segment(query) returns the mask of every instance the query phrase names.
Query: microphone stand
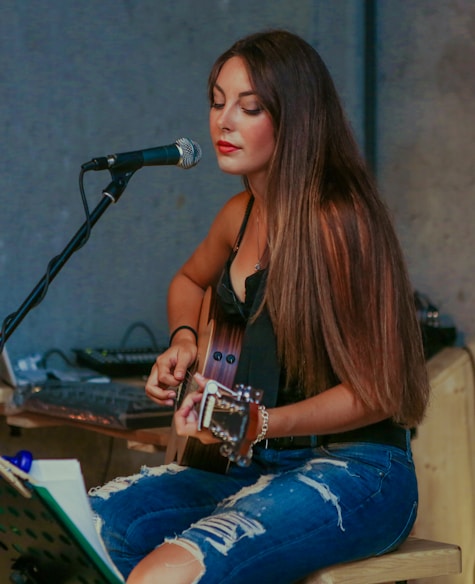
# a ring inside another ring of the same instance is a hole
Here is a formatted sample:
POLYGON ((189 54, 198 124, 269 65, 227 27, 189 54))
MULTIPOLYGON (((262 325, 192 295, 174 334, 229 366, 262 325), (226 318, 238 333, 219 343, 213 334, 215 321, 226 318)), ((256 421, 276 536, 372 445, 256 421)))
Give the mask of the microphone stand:
POLYGON ((116 203, 125 190, 129 181, 136 169, 125 171, 112 169, 110 172, 113 179, 103 191, 103 197, 85 221, 60 254, 52 259, 47 272, 36 285, 18 309, 7 318, 0 335, 0 354, 6 342, 32 308, 39 304, 45 295, 50 282, 54 279, 71 256, 83 245, 84 239, 111 203, 116 203))

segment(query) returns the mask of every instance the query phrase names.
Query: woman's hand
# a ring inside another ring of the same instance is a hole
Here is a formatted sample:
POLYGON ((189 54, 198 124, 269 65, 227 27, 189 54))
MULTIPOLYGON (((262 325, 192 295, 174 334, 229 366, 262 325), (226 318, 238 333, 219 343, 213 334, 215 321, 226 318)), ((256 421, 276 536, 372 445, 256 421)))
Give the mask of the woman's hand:
POLYGON ((175 426, 175 430, 178 436, 194 437, 198 439, 204 444, 211 444, 221 442, 208 430, 204 430, 198 431, 198 409, 203 397, 203 392, 207 379, 198 373, 194 375, 194 380, 198 387, 197 391, 191 392, 184 399, 180 407, 176 412, 174 418, 175 426))
POLYGON ((160 405, 167 406, 173 406, 176 393, 175 388, 179 386, 185 379, 189 367, 194 363, 197 353, 197 346, 195 342, 183 336, 180 340, 175 340, 174 344, 163 353, 158 356, 149 376, 145 386, 145 391, 148 397, 160 405))

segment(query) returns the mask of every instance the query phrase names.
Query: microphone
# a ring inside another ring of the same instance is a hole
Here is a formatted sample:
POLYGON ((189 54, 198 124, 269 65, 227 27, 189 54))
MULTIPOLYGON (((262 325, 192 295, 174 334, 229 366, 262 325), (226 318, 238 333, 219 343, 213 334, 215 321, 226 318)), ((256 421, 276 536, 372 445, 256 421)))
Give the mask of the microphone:
POLYGON ((95 158, 81 166, 84 171, 114 169, 125 171, 135 171, 145 166, 177 165, 185 170, 194 166, 200 161, 202 153, 201 146, 189 138, 179 138, 174 144, 136 151, 121 153, 95 158))

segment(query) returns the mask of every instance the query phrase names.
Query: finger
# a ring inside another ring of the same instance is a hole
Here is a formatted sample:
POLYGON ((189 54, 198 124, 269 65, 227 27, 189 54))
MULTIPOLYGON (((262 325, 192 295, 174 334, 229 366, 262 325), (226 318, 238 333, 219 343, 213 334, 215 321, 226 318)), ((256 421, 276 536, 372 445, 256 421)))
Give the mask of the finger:
POLYGON ((202 393, 198 392, 190 392, 185 398, 182 403, 179 409, 180 412, 185 418, 191 409, 195 409, 196 405, 200 403, 203 397, 202 393))
POLYGON ((147 381, 145 388, 145 392, 148 397, 160 405, 173 406, 176 395, 176 391, 172 388, 168 387, 164 388, 154 384, 147 381))
POLYGON ((149 380, 150 384, 161 387, 162 389, 166 389, 170 387, 177 387, 182 383, 183 379, 177 379, 175 373, 177 359, 176 352, 170 350, 158 357, 153 367, 149 380))
POLYGON ((154 395, 147 392, 146 393, 147 397, 153 401, 154 402, 161 406, 173 407, 175 403, 175 395, 170 395, 164 398, 159 398, 154 395))
POLYGON ((197 372, 198 373, 195 373, 193 377, 201 391, 203 391, 208 379, 204 377, 204 376, 197 372))
POLYGON ((174 420, 175 424, 175 429, 176 433, 180 436, 194 436, 197 432, 197 424, 198 416, 196 411, 190 404, 181 406, 179 410, 175 412, 174 420))
POLYGON ((189 353, 185 351, 178 351, 177 356, 176 363, 174 364, 173 373, 174 378, 179 382, 185 381, 190 366, 194 363, 196 356, 189 353))

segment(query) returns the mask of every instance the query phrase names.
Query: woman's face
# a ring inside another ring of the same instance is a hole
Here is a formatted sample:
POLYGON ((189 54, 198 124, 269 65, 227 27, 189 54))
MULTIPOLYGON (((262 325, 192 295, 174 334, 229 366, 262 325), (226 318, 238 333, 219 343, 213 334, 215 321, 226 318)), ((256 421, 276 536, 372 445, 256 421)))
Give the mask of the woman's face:
POLYGON ((263 109, 258 96, 254 92, 243 60, 239 57, 232 57, 223 65, 214 85, 210 116, 210 131, 219 167, 226 173, 246 176, 253 187, 258 190, 265 186, 269 164, 274 151, 275 143, 273 124, 269 114, 263 109))

